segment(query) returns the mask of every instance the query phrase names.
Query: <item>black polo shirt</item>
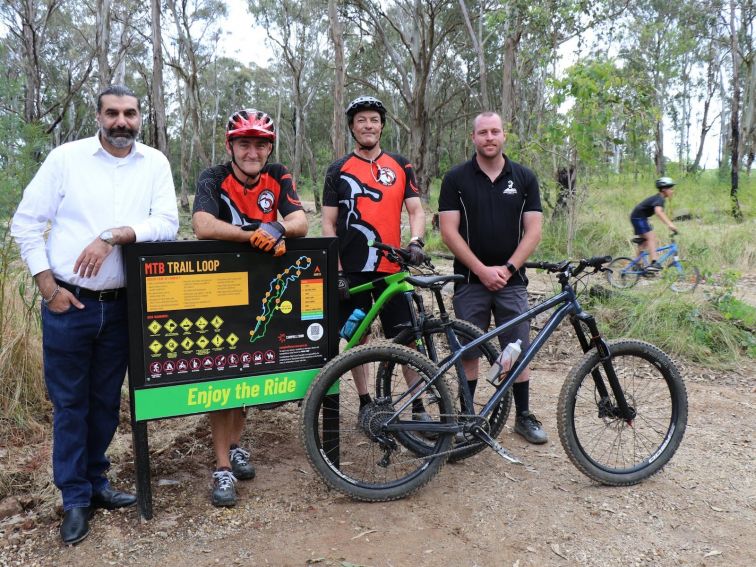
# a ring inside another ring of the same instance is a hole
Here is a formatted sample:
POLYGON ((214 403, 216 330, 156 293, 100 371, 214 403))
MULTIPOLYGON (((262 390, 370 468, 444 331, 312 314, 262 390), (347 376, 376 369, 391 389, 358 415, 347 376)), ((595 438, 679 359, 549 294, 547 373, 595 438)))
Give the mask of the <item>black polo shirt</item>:
MULTIPOLYGON (((529 169, 505 157, 505 167, 498 177, 493 181, 479 168, 476 157, 450 170, 443 179, 439 200, 439 212, 450 211, 459 211, 461 215, 459 231, 477 258, 486 265, 504 265, 515 251, 523 235, 522 217, 524 212, 542 211, 538 182, 534 173, 529 169)), ((454 267, 455 273, 465 275, 467 283, 480 283, 478 277, 466 266, 455 258, 454 267)), ((527 281, 522 268, 513 276, 508 285, 526 285, 527 281)))

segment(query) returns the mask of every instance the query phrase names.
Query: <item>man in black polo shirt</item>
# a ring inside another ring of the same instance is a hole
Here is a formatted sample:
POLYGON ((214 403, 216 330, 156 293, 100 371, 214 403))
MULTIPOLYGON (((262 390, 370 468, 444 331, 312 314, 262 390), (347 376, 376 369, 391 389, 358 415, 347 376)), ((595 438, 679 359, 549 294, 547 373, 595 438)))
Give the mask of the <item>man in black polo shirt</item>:
MULTIPOLYGON (((474 119, 472 137, 476 152, 472 159, 450 170, 443 179, 439 201, 440 227, 443 240, 455 256, 454 271, 466 278, 455 287, 454 306, 456 315, 487 331, 492 313, 497 326, 527 310, 527 280, 523 265, 541 240, 542 214, 538 182, 532 171, 506 157, 502 150, 505 138, 500 115, 485 111, 474 119)), ((516 414, 515 431, 530 442, 539 444, 547 442, 547 437, 535 415, 529 411, 529 369, 525 369, 513 386, 516 414)), ((498 337, 502 346, 520 339, 523 352, 529 345, 530 323, 526 321, 498 337)), ((471 359, 463 359, 469 387, 474 396, 478 375, 478 354, 473 353, 471 359)))

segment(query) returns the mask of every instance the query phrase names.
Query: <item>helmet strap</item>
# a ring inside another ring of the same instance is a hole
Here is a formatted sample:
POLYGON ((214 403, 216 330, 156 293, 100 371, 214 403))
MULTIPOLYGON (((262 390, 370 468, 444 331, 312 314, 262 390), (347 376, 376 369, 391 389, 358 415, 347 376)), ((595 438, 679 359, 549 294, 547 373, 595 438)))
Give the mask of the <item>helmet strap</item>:
MULTIPOLYGON (((229 147, 231 155, 231 160, 234 165, 245 175, 246 179, 243 183, 244 192, 246 194, 248 187, 255 185, 258 181, 261 175, 262 168, 257 174, 253 176, 245 171, 236 160, 233 145, 229 143, 229 147)), ((268 161, 267 157, 266 160, 262 167, 265 167, 268 161)))

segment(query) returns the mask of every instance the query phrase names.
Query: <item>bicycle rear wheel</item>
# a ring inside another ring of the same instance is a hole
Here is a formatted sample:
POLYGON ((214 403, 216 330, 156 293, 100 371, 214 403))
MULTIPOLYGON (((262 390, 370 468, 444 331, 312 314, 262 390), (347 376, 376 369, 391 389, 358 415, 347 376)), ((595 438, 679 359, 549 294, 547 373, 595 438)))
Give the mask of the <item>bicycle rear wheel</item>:
POLYGON ((670 264, 664 276, 672 279, 670 286, 670 290, 680 293, 685 293, 692 292, 696 289, 702 278, 700 272, 697 267, 678 261, 670 264))
POLYGON ((558 403, 558 428, 561 442, 569 458, 578 469, 592 479, 604 484, 618 486, 635 484, 657 473, 674 455, 682 440, 687 422, 687 395, 684 383, 671 359, 662 351, 653 345, 638 340, 619 340, 609 342, 611 363, 616 373, 628 405, 635 411, 635 418, 629 422, 619 417, 619 410, 607 378, 603 362, 595 349, 591 350, 569 374, 561 390, 558 403), (595 380, 603 381, 609 397, 601 399, 595 380))
POLYGON ((613 287, 622 288, 629 288, 633 286, 637 283, 642 271, 641 266, 635 263, 635 260, 625 257, 617 257, 607 267, 605 272, 607 280, 613 287))
MULTIPOLYGON (((437 364, 452 355, 453 351, 446 334, 446 329, 441 319, 431 318, 425 321, 423 327, 423 345, 428 356, 437 364)), ((455 370, 456 380, 447 379, 446 384, 449 388, 458 414, 463 415, 477 414, 493 395, 496 388, 482 378, 478 380, 473 401, 473 411, 462 411, 459 385, 466 382, 466 377, 461 378, 455 370)), ((502 430, 511 410, 512 394, 510 389, 494 409, 485 426, 492 437, 496 439, 502 430)), ((488 446, 482 442, 461 437, 455 440, 454 449, 449 458, 449 462, 456 462, 475 455, 488 446)), ((463 346, 484 334, 477 326, 466 321, 450 318, 448 325, 463 346)), ((500 353, 493 343, 485 342, 479 348, 481 353, 479 369, 479 376, 483 377, 500 353)), ((393 339, 396 343, 412 347, 415 343, 416 337, 411 329, 405 329, 393 339)), ((415 445, 413 450, 423 451, 432 448, 423 449, 421 438, 419 446, 415 445)))
MULTIPOLYGON (((421 455, 407 446, 406 440, 398 441, 399 436, 408 435, 416 438, 422 435, 422 431, 392 433, 385 430, 384 425, 397 420, 393 417, 409 397, 406 372, 422 386, 427 385, 438 369, 430 360, 410 348, 383 341, 377 341, 367 345, 353 348, 336 357, 325 366, 310 386, 302 406, 301 435, 308 459, 313 467, 329 486, 355 499, 367 501, 387 501, 401 498, 424 486, 443 466, 452 443, 453 433, 434 434, 435 440, 423 443, 424 451, 421 455), (360 409, 359 394, 351 371, 357 368, 362 370, 372 402, 360 409)), ((425 389, 422 397, 429 419, 434 423, 454 423, 456 418, 450 394, 442 379, 425 389)), ((420 425, 425 422, 416 421, 410 405, 398 415, 398 419, 420 425)))

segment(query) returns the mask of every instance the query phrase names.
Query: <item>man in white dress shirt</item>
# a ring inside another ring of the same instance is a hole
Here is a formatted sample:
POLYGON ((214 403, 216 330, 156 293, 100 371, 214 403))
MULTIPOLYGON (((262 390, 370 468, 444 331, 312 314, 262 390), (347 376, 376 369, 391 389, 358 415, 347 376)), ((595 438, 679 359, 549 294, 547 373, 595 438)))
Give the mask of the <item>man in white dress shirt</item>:
POLYGON ((29 185, 14 216, 11 231, 42 295, 42 326, 45 383, 54 408, 53 431, 53 469, 55 485, 62 491, 64 517, 60 532, 64 543, 73 545, 88 536, 90 513, 96 508, 114 509, 134 505, 136 496, 112 489, 105 474, 110 464, 105 454, 118 425, 121 388, 128 364, 128 334, 125 273, 120 245, 136 242, 174 239, 179 225, 174 187, 169 162, 161 152, 135 141, 142 124, 138 98, 124 86, 110 86, 98 96, 96 117, 99 128, 96 136, 68 143, 53 149, 29 185), (46 240, 44 234, 50 224, 50 230, 46 240))

